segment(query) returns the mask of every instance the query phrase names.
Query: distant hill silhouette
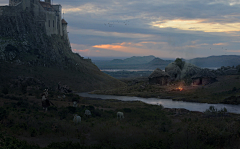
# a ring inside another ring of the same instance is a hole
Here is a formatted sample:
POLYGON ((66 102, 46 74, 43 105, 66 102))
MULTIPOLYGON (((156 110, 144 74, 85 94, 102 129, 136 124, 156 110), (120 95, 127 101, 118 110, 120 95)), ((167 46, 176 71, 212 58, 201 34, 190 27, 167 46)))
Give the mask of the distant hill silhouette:
POLYGON ((135 56, 121 60, 122 59, 116 59, 109 61, 92 61, 101 69, 154 69, 158 67, 160 68, 164 68, 169 63, 173 61, 169 60, 163 60, 154 56, 150 55, 151 56, 135 56))
MULTIPOLYGON (((92 61, 101 69, 150 69, 155 70, 156 68, 165 69, 165 67, 170 63, 174 61, 172 60, 164 60, 160 58, 151 55, 149 56, 145 56, 141 57, 139 56, 135 56, 121 60, 122 59, 117 59, 106 61, 92 61)), ((236 66, 240 64, 240 56, 236 55, 224 55, 220 56, 213 56, 198 58, 196 58, 188 60, 182 59, 187 62, 195 65, 199 67, 216 67, 218 68, 222 66, 236 66)))
POLYGON ((213 56, 200 58, 196 58, 188 60, 185 60, 188 62, 197 66, 202 67, 213 67, 230 66, 236 66, 240 64, 240 56, 236 55, 222 55, 220 56, 213 56))

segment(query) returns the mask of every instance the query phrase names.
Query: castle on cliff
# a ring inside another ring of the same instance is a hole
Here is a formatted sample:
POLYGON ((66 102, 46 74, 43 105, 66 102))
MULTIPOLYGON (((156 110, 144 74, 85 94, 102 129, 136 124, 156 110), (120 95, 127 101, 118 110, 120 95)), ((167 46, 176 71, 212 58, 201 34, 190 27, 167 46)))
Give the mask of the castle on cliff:
POLYGON ((1 16, 8 17, 13 17, 18 15, 23 12, 30 13, 33 15, 37 26, 42 27, 45 29, 47 35, 49 36, 53 35, 53 34, 62 36, 63 38, 69 42, 67 29, 67 25, 68 23, 63 19, 62 18, 62 7, 59 3, 55 5, 51 4, 51 0, 46 0, 42 1, 38 0, 9 0, 9 5, 4 6, 0 6, 0 18, 1 16))

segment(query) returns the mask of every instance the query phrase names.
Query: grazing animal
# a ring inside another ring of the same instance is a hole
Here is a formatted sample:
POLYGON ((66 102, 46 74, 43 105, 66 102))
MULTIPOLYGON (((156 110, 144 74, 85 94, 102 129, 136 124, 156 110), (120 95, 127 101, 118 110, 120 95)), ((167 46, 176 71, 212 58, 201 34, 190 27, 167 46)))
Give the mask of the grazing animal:
POLYGON ((77 107, 78 105, 78 104, 75 100, 73 103, 73 107, 77 107))
POLYGON ((92 116, 91 115, 91 111, 87 110, 85 110, 85 115, 88 117, 92 116))
POLYGON ((121 118, 120 119, 124 118, 124 116, 123 112, 117 112, 117 118, 121 118))
POLYGON ((73 121, 76 125, 77 124, 81 122, 81 117, 76 114, 72 115, 74 116, 73 121))

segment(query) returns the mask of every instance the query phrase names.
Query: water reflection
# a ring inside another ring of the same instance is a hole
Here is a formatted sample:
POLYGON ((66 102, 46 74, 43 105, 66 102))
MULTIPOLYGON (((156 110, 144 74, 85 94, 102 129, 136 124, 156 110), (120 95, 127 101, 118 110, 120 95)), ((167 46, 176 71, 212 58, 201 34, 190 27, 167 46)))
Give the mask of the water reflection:
POLYGON ((164 106, 166 108, 183 108, 192 111, 196 111, 203 112, 211 106, 213 106, 219 110, 224 107, 231 113, 235 113, 240 114, 240 105, 234 105, 220 104, 216 104, 198 103, 189 102, 177 101, 173 101, 170 99, 166 99, 150 98, 132 97, 124 96, 106 95, 102 95, 83 93, 79 93, 77 94, 83 97, 88 97, 106 99, 115 99, 123 101, 141 101, 148 104, 152 104, 155 105, 160 104, 164 106))

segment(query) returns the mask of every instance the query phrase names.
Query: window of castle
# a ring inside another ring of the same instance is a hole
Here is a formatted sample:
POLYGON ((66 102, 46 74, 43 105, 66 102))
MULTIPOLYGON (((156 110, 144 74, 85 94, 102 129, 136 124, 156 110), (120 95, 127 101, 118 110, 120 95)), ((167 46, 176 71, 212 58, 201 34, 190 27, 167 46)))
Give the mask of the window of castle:
POLYGON ((53 28, 54 26, 54 19, 53 21, 53 28))
POLYGON ((50 19, 49 21, 49 28, 50 26, 50 19))

